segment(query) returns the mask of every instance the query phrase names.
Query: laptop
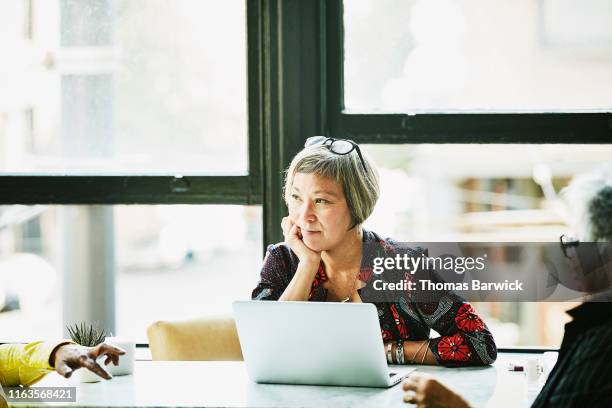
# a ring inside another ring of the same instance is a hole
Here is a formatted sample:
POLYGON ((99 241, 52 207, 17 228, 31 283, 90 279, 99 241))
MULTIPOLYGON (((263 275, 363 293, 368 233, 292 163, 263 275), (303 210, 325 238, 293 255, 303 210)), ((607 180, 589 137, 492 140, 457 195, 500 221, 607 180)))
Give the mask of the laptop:
POLYGON ((301 384, 370 387, 389 387, 398 383, 413 370, 403 367, 400 373, 389 371, 385 355, 376 307, 372 304, 355 303, 295 302, 268 301, 234 301, 233 308, 239 338, 249 377, 257 383, 301 384))

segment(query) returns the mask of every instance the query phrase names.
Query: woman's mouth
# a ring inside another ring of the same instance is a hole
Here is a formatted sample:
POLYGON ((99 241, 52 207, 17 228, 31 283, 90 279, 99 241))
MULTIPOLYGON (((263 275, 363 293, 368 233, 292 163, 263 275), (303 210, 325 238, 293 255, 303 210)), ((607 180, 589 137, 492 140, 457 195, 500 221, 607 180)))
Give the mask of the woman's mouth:
POLYGON ((303 236, 313 236, 320 233, 320 231, 314 231, 302 229, 301 232, 303 236))

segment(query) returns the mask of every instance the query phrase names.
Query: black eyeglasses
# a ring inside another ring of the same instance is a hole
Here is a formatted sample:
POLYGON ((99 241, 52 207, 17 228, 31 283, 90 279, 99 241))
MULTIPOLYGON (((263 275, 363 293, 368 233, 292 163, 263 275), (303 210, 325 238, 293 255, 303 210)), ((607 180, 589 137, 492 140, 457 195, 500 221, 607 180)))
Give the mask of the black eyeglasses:
POLYGON ((567 254, 567 248, 573 247, 577 247, 580 245, 580 241, 569 237, 564 234, 560 236, 560 240, 561 248, 563 253, 566 258, 570 258, 567 254))
POLYGON ((367 174, 366 166, 359 147, 356 143, 350 140, 344 139, 338 139, 330 138, 323 136, 314 136, 308 138, 305 143, 304 147, 314 146, 320 144, 324 146, 329 150, 334 153, 340 155, 346 155, 350 153, 354 150, 356 150, 360 160, 365 173, 367 174))

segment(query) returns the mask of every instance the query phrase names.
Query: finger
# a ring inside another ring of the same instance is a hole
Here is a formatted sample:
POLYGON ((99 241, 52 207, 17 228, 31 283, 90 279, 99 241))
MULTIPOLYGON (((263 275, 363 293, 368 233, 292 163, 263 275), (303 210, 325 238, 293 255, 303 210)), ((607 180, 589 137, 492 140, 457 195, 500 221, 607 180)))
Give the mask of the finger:
POLYGON ((287 217, 283 217, 281 221, 281 227, 284 232, 286 228, 286 223, 287 217))
POLYGON ((404 391, 410 391, 408 390, 416 391, 418 386, 418 380, 419 379, 411 377, 406 378, 403 382, 402 387, 404 391))
POLYGON ((107 353, 106 354, 102 353, 101 355, 106 355, 106 357, 104 360, 104 366, 108 366, 112 361, 113 365, 118 366, 119 364, 119 356, 115 354, 107 353))
POLYGON ((57 372, 62 376, 66 378, 70 378, 72 374, 73 370, 67 365, 65 361, 58 361, 60 362, 56 362, 56 368, 55 366, 56 372, 57 372))
POLYGON ((101 343, 101 354, 110 354, 116 356, 125 355, 126 351, 119 347, 105 343, 101 343))
POLYGON ((294 224, 290 229, 290 235, 292 235, 297 236, 298 234, 298 229, 297 225, 294 224))
POLYGON ((104 379, 108 380, 112 378, 112 376, 99 365, 95 360, 91 359, 87 359, 85 363, 84 362, 84 367, 88 369, 104 379))
POLYGON ((288 236, 291 226, 290 221, 288 217, 284 217, 281 223, 281 227, 283 231, 283 234, 285 237, 288 236))
POLYGON ((290 232, 293 228, 293 227, 297 225, 290 219, 292 218, 287 217, 286 222, 286 230, 290 232))
POLYGON ((124 350, 115 346, 106 343, 102 343, 90 350, 88 354, 91 358, 96 359, 98 356, 106 354, 109 355, 116 355, 116 356, 125 354, 124 350))
POLYGON ((303 238, 300 227, 294 224, 290 231, 290 237, 300 241, 301 242, 303 238))
POLYGON ((416 403, 416 393, 413 391, 407 391, 404 395, 403 400, 404 402, 409 403, 416 403))
POLYGON ((286 216, 282 218, 281 225, 283 225, 283 224, 288 228, 290 227, 291 219, 289 216, 286 216))

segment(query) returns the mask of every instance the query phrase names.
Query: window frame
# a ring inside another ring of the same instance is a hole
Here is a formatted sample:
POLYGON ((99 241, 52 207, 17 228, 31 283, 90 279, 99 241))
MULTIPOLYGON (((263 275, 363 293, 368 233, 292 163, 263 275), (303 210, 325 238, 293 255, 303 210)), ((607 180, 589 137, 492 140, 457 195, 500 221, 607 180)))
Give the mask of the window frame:
POLYGON ((343 89, 343 0, 245 0, 247 32, 248 173, 240 175, 180 175, 173 171, 163 175, 88 175, 22 174, 0 173, 0 204, 234 204, 263 206, 263 246, 283 240, 280 222, 286 211, 282 198, 283 171, 308 137, 317 134, 340 138, 350 138, 359 143, 380 144, 425 143, 612 143, 612 113, 608 111, 573 113, 480 113, 352 114, 344 112, 343 89))
POLYGON ((344 112, 344 45, 343 0, 331 0, 326 3, 327 7, 327 29, 328 91, 327 98, 329 130, 329 136, 339 138, 349 138, 359 143, 384 144, 419 143, 512 143, 559 144, 563 143, 576 144, 599 144, 612 143, 612 108, 607 111, 520 113, 397 113, 389 114, 365 113, 353 114, 344 112))
POLYGON ((261 97, 259 54, 261 50, 260 37, 260 7, 254 2, 246 0, 246 25, 247 63, 246 82, 247 90, 247 135, 248 145, 247 172, 243 174, 191 175, 169 170, 166 174, 155 173, 106 175, 80 174, 76 172, 67 174, 49 173, 22 173, 0 172, 0 205, 23 204, 63 204, 67 205, 90 204, 230 204, 253 205, 262 203, 261 184, 261 144, 262 132, 260 103, 261 97))
POLYGON ((481 113, 353 114, 344 112, 343 71, 344 53, 343 0, 259 0, 262 30, 261 59, 263 82, 262 100, 264 135, 262 142, 262 155, 265 159, 265 165, 262 169, 263 197, 264 246, 284 240, 279 224, 287 212, 282 197, 283 172, 309 136, 318 135, 351 139, 358 143, 377 144, 466 143, 604 144, 612 143, 612 115, 609 111, 554 113, 481 113))

